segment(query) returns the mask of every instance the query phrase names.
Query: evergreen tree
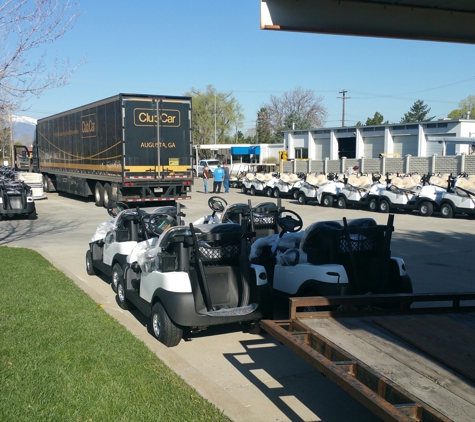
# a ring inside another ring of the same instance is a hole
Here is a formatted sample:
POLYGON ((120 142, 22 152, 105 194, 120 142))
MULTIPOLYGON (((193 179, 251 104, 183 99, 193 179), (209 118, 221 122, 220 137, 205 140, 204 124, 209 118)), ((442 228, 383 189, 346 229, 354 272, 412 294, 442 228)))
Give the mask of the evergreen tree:
POLYGON ((400 123, 426 122, 433 120, 435 116, 427 117, 427 116, 431 109, 425 104, 423 100, 417 100, 412 106, 409 112, 405 113, 403 118, 401 119, 400 123))

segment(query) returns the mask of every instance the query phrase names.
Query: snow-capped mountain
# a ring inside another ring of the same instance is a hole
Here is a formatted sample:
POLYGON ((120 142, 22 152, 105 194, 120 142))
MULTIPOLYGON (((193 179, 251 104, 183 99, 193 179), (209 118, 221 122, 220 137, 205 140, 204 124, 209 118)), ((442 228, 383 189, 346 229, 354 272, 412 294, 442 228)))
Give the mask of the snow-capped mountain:
POLYGON ((24 116, 12 116, 13 126, 13 137, 15 142, 19 141, 25 145, 30 146, 33 142, 36 125, 37 120, 36 119, 24 116))

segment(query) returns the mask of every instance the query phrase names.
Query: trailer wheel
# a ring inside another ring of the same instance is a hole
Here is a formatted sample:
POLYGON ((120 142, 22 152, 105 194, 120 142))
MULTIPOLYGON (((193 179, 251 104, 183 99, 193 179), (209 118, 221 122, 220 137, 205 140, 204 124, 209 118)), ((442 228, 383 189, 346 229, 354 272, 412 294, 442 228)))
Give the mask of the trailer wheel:
POLYGON ((99 207, 102 207, 104 203, 103 201, 104 199, 104 189, 103 185, 99 182, 96 182, 94 190, 94 193, 95 205, 99 207))
POLYGON ((338 208, 343 209, 345 209, 347 205, 346 202, 345 198, 341 196, 341 197, 338 198, 337 203, 338 208))
POLYGON ((453 209, 451 205, 447 203, 444 203, 441 207, 440 211, 443 218, 452 218, 454 213, 453 209))
POLYGON ((93 264, 92 254, 90 250, 88 250, 86 254, 86 271, 88 275, 95 275, 96 273, 94 269, 93 264))
POLYGON ((302 205, 305 205, 306 203, 306 198, 304 193, 301 193, 298 197, 298 203, 302 205))
POLYGON ((380 212, 385 213, 389 213, 390 210, 390 206, 388 201, 384 199, 383 198, 380 202, 379 207, 380 212))
POLYGON ((183 330, 173 323, 163 306, 159 301, 153 306, 150 318, 149 328, 152 334, 163 344, 168 347, 173 347, 178 345, 183 335, 183 330))
POLYGON ((433 205, 431 202, 425 201, 419 205, 419 211, 420 215, 426 217, 430 217, 433 213, 433 205))
POLYGON ((49 193, 50 191, 49 180, 49 176, 47 175, 43 175, 43 188, 44 192, 49 193))
POLYGON ((103 194, 103 206, 106 208, 108 208, 111 202, 112 193, 112 189, 110 184, 109 183, 105 183, 104 185, 103 194))
POLYGON ((331 207, 333 206, 334 198, 330 195, 324 195, 322 199, 322 205, 326 207, 331 207))

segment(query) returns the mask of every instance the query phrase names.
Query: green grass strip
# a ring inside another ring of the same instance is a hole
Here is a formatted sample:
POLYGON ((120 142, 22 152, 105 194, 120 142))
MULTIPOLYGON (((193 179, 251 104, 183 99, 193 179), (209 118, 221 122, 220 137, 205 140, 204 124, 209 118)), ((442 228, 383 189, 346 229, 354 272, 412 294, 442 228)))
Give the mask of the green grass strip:
POLYGON ((108 314, 72 281, 37 253, 27 249, 0 247, 0 420, 5 421, 85 421, 230 421, 218 409, 205 400, 162 362, 148 348, 108 314))

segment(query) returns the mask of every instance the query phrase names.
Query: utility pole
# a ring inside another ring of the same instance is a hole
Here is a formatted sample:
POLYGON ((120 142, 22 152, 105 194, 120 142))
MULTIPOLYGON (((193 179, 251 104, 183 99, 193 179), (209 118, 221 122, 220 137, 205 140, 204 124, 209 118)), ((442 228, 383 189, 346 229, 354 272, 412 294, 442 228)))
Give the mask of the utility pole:
POLYGON ((352 98, 350 97, 346 97, 347 90, 343 90, 338 93, 342 94, 342 97, 336 97, 342 99, 342 127, 346 126, 345 125, 345 102, 346 100, 352 98))
POLYGON ((217 113, 216 98, 216 94, 214 94, 214 115, 215 119, 214 124, 214 144, 218 143, 216 141, 217 134, 216 130, 217 122, 217 113))

